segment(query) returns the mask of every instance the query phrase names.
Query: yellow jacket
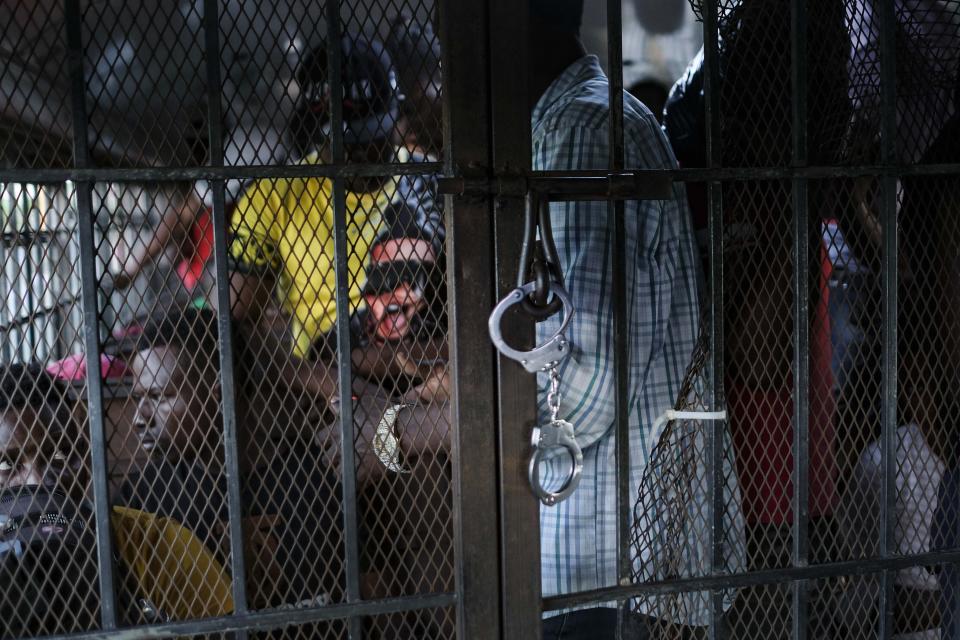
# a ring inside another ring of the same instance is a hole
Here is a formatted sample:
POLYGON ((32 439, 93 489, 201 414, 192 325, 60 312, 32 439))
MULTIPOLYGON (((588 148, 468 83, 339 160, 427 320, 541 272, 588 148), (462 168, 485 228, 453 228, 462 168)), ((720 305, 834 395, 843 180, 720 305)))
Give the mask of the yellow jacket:
POLYGON ((113 532, 117 550, 137 585, 137 593, 148 600, 173 621, 227 615, 234 609, 231 592, 231 581, 228 573, 192 532, 174 520, 130 508, 114 507, 112 518, 113 532))
MULTIPOLYGON (((299 178, 269 178, 259 180, 250 185, 235 207, 232 217, 232 239, 230 253, 237 264, 251 269, 269 268, 279 276, 279 293, 284 310, 291 315, 294 337, 293 352, 299 357, 305 357, 316 339, 334 327, 336 319, 335 294, 337 289, 334 262, 334 211, 331 179, 316 177, 299 178)), ((346 257, 349 305, 352 312, 363 305, 361 293, 368 251, 382 225, 382 213, 392 200, 397 187, 396 180, 391 177, 377 192, 359 194, 347 191, 345 195, 348 253, 346 257)), ((317 164, 319 160, 316 154, 310 154, 301 164, 317 164)))

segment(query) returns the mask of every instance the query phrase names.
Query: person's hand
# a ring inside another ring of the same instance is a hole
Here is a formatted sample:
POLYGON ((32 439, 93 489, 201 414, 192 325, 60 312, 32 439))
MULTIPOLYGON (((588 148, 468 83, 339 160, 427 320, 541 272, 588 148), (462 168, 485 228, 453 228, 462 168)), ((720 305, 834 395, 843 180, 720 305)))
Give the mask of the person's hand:
POLYGON ((420 401, 425 403, 438 402, 447 402, 450 398, 450 379, 448 369, 446 363, 441 364, 437 364, 421 385, 414 388, 420 401))
POLYGON ((421 382, 408 392, 405 397, 410 401, 417 401, 427 404, 434 402, 444 402, 450 399, 450 378, 447 364, 444 360, 436 361, 415 361, 407 352, 398 352, 396 358, 399 366, 404 374, 421 382))
POLYGON ((371 379, 381 379, 386 376, 406 375, 421 380, 426 378, 431 367, 439 361, 446 361, 448 352, 448 344, 446 339, 431 340, 396 343, 373 343, 368 346, 353 350, 353 370, 354 374, 371 379), (397 356, 402 353, 410 361, 420 362, 419 374, 413 374, 403 369, 397 356))
POLYGON ((338 387, 337 369, 324 364, 304 361, 296 361, 291 365, 297 368, 296 376, 303 391, 307 393, 328 405, 338 398, 338 387))
MULTIPOLYGON (((374 385, 357 380, 353 390, 352 409, 355 461, 358 487, 362 489, 366 484, 383 476, 388 471, 373 448, 378 426, 385 412, 395 404, 390 398, 374 385)), ((342 431, 341 427, 342 409, 338 398, 331 401, 330 406, 338 418, 319 428, 316 439, 323 452, 323 460, 342 477, 343 465, 342 431)), ((400 443, 399 436, 395 442, 399 461, 403 457, 399 450, 400 443)))

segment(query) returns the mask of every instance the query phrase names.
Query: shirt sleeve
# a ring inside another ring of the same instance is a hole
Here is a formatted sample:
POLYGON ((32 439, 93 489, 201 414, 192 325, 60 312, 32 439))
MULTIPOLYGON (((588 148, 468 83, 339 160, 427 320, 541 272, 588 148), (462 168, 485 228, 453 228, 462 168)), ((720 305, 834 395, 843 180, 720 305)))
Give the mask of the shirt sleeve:
MULTIPOLYGON (((571 356, 559 367, 561 404, 559 416, 572 424, 578 444, 585 450, 607 435, 616 421, 616 378, 614 366, 614 292, 612 286, 612 228, 607 201, 557 202, 551 204, 552 228, 565 283, 575 310, 565 334, 571 344, 571 356)), ((670 397, 674 390, 660 387, 671 386, 651 373, 650 363, 671 349, 668 342, 679 273, 676 262, 675 221, 663 222, 674 217, 676 201, 628 201, 625 220, 628 267, 626 296, 629 369, 628 412, 650 421, 669 406, 652 406, 647 396, 670 397)), ((603 127, 563 126, 534 139, 534 168, 540 170, 606 169, 607 163, 607 132, 603 127)), ((657 168, 670 161, 652 140, 643 139, 641 148, 631 149, 630 165, 657 168)), ((542 424, 548 422, 551 414, 546 400, 550 376, 542 373, 538 375, 538 418, 542 424)), ((537 340, 540 345, 559 328, 561 320, 556 316, 537 325, 537 340)), ((690 352, 686 352, 678 375, 681 379, 690 352)))
MULTIPOLYGON (((565 335, 571 342, 571 354, 559 369, 561 402, 560 417, 573 425, 576 440, 583 449, 592 445, 610 429, 615 419, 612 318, 612 305, 607 288, 611 277, 606 202, 558 202, 550 204, 553 232, 565 284, 574 306, 574 313, 565 335)), ((584 127, 562 126, 534 139, 534 168, 538 170, 561 170, 606 168, 606 132, 584 127)), ((542 425, 550 421, 550 412, 546 399, 550 383, 548 374, 540 373, 538 377, 538 417, 542 425)), ((559 328, 560 318, 555 316, 537 326, 537 343, 541 344, 559 328)))
POLYGON ((279 181, 266 179, 257 181, 250 185, 238 202, 233 212, 231 222, 231 242, 230 246, 231 268, 237 271, 256 271, 269 270, 278 271, 282 269, 282 263, 277 250, 280 234, 280 229, 278 217, 282 206, 282 194, 279 181))

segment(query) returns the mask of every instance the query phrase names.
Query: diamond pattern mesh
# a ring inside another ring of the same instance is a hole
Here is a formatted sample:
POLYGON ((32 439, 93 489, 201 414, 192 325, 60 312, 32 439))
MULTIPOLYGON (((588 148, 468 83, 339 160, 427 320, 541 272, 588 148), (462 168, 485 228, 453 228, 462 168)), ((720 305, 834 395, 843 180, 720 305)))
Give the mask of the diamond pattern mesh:
MULTIPOLYGON (((328 81, 329 32, 324 4, 306 0, 218 2, 219 105, 208 104, 204 1, 152 2, 79 2, 87 131, 74 132, 64 3, 3 3, 0 43, 0 168, 10 170, 70 168, 76 139, 85 140, 97 168, 191 168, 221 163, 208 131, 223 130, 229 283, 215 276, 212 183, 145 180, 142 174, 92 185, 92 220, 83 220, 74 182, 0 183, 0 363, 4 367, 0 437, 0 606, 0 637, 33 637, 96 630, 102 625, 91 486, 92 460, 83 331, 93 330, 101 342, 108 480, 119 625, 161 624, 228 615, 235 609, 231 580, 235 551, 242 553, 249 610, 301 609, 454 592, 452 455, 442 211, 427 169, 395 177, 390 166, 442 158, 439 47, 430 0, 346 0, 339 5, 343 86, 332 92, 328 81), (93 223, 96 327, 85 327, 81 306, 80 224, 93 223), (343 93, 345 161, 337 181, 313 176, 332 163, 332 94, 343 93), (221 334, 219 294, 230 289, 233 332, 221 334), (228 507, 234 491, 242 540, 231 540, 228 507), (233 378, 225 380, 220 350, 232 344, 233 378), (283 165, 300 177, 256 177, 283 165), (354 459, 344 459, 343 432, 353 443, 354 459), (237 443, 233 451, 226 428, 232 415, 237 443)), ((956 247, 960 245, 960 182, 955 174, 901 176, 894 183, 898 229, 882 228, 883 179, 872 175, 808 182, 809 225, 802 232, 811 277, 799 287, 809 307, 809 562, 817 567, 880 555, 883 478, 883 232, 899 233, 898 401, 889 553, 906 556, 960 548, 955 425, 960 296, 956 247)), ((793 426, 794 185, 782 179, 736 179, 723 183, 724 402, 730 416, 719 431, 725 465, 719 476, 730 574, 792 567, 793 426)), ((855 0, 807 2, 807 164, 860 167, 881 162, 880 24, 877 3, 855 0)), ((793 131, 789 3, 784 0, 725 0, 720 3, 721 77, 719 97, 722 166, 742 170, 791 167, 793 131)), ((636 495, 630 544, 636 583, 709 576, 709 514, 692 505, 706 505, 708 421, 680 420, 666 425, 636 495)), ((902 165, 956 163, 960 2, 896 3, 896 161, 902 165)), ((876 638, 880 612, 880 576, 864 574, 810 580, 807 630, 812 638, 876 638)), ((942 565, 893 571, 894 633, 956 636, 957 567, 942 565)), ((730 638, 788 637, 793 623, 789 582, 722 591, 730 638)), ((413 604, 409 611, 362 618, 363 638, 451 638, 455 612, 413 604)), ((659 619, 654 635, 683 638, 704 621, 705 592, 634 599, 632 610, 659 619)), ((677 409, 716 410, 704 332, 677 409)), ((346 638, 343 620, 287 627, 257 635, 296 638, 346 638)))
MULTIPOLYGON (((816 565, 878 557, 881 552, 883 461, 881 438, 884 324, 882 270, 881 178, 863 176, 808 181, 806 196, 810 220, 804 238, 811 275, 802 292, 809 309, 808 561, 816 565)), ((793 342, 795 193, 790 181, 737 179, 722 186, 724 233, 724 388, 737 487, 724 493, 726 544, 737 542, 736 506, 742 509, 745 550, 742 566, 721 566, 722 573, 792 568, 794 367, 793 342)), ((952 298, 956 277, 956 219, 953 196, 959 183, 957 176, 902 178, 895 183, 899 246, 899 386, 893 486, 891 554, 907 556, 956 547, 957 520, 948 489, 955 460, 953 427, 955 366, 952 298)), ((807 2, 807 163, 816 166, 861 165, 880 162, 880 114, 879 9, 872 2, 807 2)), ((723 166, 738 168, 791 166, 793 128, 789 2, 720 2, 720 129, 723 166)), ((635 583, 708 574, 708 514, 697 512, 698 492, 706 492, 704 439, 710 424, 680 419, 667 426, 654 451, 635 506, 632 539, 635 583)), ((954 94, 957 88, 960 3, 897 3, 897 162, 952 163, 958 158, 947 140, 957 140, 954 94)), ((881 577, 872 574, 821 579, 809 582, 806 631, 813 638, 878 637, 881 577)), ((951 569, 915 567, 892 573, 896 605, 894 633, 940 638, 941 612, 954 606, 953 600, 937 600, 951 589, 951 569)), ((791 584, 776 582, 723 593, 725 631, 730 638, 791 637, 793 609, 791 584)), ((704 592, 635 599, 633 610, 672 622, 652 627, 656 636, 685 638, 707 607, 704 592)), ((687 376, 703 389, 710 379, 704 342, 700 345, 687 376)), ((687 390, 677 408, 710 409, 709 396, 687 390)), ((943 620, 944 638, 957 630, 943 620)))
POLYGON ((364 620, 364 630, 372 637, 436 638, 454 637, 454 611, 450 609, 434 609, 413 613, 401 613, 371 617, 364 620))
POLYGON ((70 164, 72 151, 69 101, 66 87, 49 79, 56 77, 66 62, 64 36, 62 28, 63 12, 62 5, 53 2, 30 6, 11 3, 0 8, 0 19, 8 28, 2 39, 5 62, 0 77, 0 94, 5 105, 0 123, 3 139, 0 149, 0 161, 3 167, 62 167, 70 164))
POLYGON ((11 553, 5 552, 0 574, 6 587, 0 597, 0 617, 3 621, 3 635, 35 636, 95 629, 99 608, 93 520, 90 510, 78 509, 77 500, 85 490, 90 468, 86 442, 72 417, 79 408, 75 399, 85 394, 83 382, 69 389, 54 385, 53 378, 35 363, 42 360, 55 360, 71 351, 79 341, 79 284, 72 274, 77 257, 72 190, 6 183, 0 192, 3 241, 0 262, 4 292, 2 332, 3 336, 2 405, 0 431, 0 523, 4 544, 13 546, 20 562, 10 562, 11 553), (64 531, 63 537, 51 533, 49 545, 41 542, 50 531, 64 531), (75 587, 69 591, 62 588, 66 580, 75 587), (56 486, 56 495, 46 491, 56 486))
POLYGON ((163 165, 194 166, 204 162, 203 137, 203 116, 206 110, 202 48, 195 45, 202 40, 202 14, 197 3, 181 3, 177 5, 152 5, 118 2, 83 4, 83 38, 85 43, 87 106, 91 121, 89 137, 103 141, 104 151, 118 163, 137 166, 163 165))
MULTIPOLYGON (((212 182, 138 181, 93 183, 91 199, 98 331, 101 347, 109 494, 119 625, 152 625, 232 614, 234 552, 242 552, 248 610, 312 609, 363 601, 454 592, 451 454, 443 213, 428 168, 401 177, 382 167, 379 175, 343 178, 344 204, 336 203, 334 182, 327 178, 225 179, 229 282, 216 279, 212 182), (233 294, 233 331, 224 336, 216 312, 220 291, 233 294), (230 513, 232 491, 240 494, 235 509, 243 540, 231 540, 230 513), (347 331, 337 334, 338 292, 346 290, 347 331), (340 352, 351 365, 350 388, 340 392, 340 352), (222 375, 221 350, 231 343, 232 379, 222 375), (353 404, 353 424, 343 429, 341 395, 353 404), (342 430, 354 440, 355 459, 343 459, 342 430), (382 442, 393 442, 396 469, 385 463, 382 442), (226 418, 233 419, 237 449, 231 450, 226 418), (344 490, 349 475, 357 477, 355 496, 344 490), (233 455, 240 473, 230 477, 233 455)), ((219 162, 208 142, 210 127, 223 129, 223 164, 229 168, 323 165, 332 163, 327 13, 322 3, 293 0, 271 5, 243 0, 219 2, 220 123, 209 122, 204 3, 79 3, 89 148, 97 166, 135 168, 197 167, 219 162), (304 74, 312 54, 320 57, 318 92, 304 74)), ((13 373, 4 401, 22 386, 28 407, 5 409, 0 430, 4 584, 0 599, 0 637, 42 636, 98 629, 101 625, 88 437, 46 432, 15 411, 30 411, 34 372, 18 363, 48 364, 56 380, 48 412, 69 414, 78 433, 89 433, 82 313, 79 208, 73 184, 0 184, 1 363, 13 373), (82 529, 84 545, 41 545, 56 561, 52 570, 10 551, 26 525, 8 515, 15 508, 37 511, 43 527, 82 529), (67 506, 31 503, 41 456, 58 456, 78 456, 84 472, 48 484, 81 507, 72 521, 67 506)), ((439 47, 428 2, 354 2, 341 3, 340 45, 346 170, 440 159, 439 47)), ((71 167, 74 135, 64 7, 44 2, 31 7, 4 5, 1 138, 2 166, 16 169, 71 167)), ((453 610, 420 610, 411 602, 411 611, 364 621, 367 638, 454 637, 453 610)), ((346 638, 346 621, 323 621, 260 634, 272 637, 346 638)))

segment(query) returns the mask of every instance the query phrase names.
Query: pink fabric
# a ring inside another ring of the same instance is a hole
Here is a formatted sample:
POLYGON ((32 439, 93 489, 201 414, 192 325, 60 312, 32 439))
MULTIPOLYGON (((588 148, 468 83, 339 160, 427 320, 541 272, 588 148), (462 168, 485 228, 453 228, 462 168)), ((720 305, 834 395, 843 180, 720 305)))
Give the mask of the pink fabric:
MULTIPOLYGON (((47 372, 61 379, 71 381, 83 381, 86 377, 86 357, 83 353, 70 356, 47 366, 47 372)), ((128 375, 128 369, 125 363, 121 360, 105 354, 101 354, 100 359, 101 377, 106 380, 113 380, 120 379, 128 375)))

